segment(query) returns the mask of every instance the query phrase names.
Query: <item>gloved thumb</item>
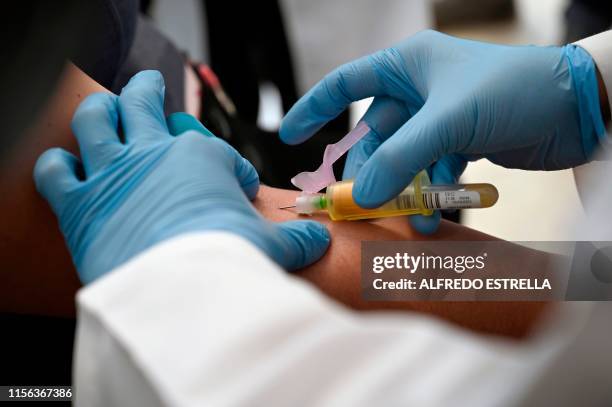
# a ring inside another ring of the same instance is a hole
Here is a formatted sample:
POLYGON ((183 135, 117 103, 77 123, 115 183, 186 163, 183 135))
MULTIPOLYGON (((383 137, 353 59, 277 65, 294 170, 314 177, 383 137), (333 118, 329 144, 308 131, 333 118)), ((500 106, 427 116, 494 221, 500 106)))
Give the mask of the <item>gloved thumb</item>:
POLYGON ((284 222, 276 225, 279 244, 269 252, 275 261, 286 269, 290 271, 302 268, 315 262, 321 258, 328 249, 330 241, 330 235, 326 227, 319 222, 307 220, 297 220, 284 222))

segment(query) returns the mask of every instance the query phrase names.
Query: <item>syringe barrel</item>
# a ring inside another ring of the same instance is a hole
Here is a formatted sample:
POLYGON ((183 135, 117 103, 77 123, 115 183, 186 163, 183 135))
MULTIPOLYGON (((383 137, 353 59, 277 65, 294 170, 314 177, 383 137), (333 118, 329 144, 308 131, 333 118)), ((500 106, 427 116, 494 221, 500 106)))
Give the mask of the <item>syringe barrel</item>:
POLYGON ((335 183, 327 187, 326 193, 327 209, 329 216, 332 220, 354 220, 378 218, 405 215, 412 215, 419 214, 428 216, 432 214, 433 210, 427 206, 423 199, 422 188, 430 184, 429 178, 426 172, 422 170, 415 178, 412 183, 395 198, 377 208, 371 209, 366 209, 362 208, 355 203, 352 196, 353 180, 348 180, 335 183))

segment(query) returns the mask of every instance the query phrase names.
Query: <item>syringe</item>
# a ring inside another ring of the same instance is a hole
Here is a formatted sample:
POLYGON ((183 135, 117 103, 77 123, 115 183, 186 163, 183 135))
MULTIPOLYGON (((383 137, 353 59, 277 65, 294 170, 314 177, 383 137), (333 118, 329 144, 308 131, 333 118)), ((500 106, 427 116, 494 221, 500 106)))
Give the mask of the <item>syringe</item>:
POLYGON ((307 194, 302 194, 296 198, 295 205, 287 206, 281 209, 295 208, 299 214, 310 214, 320 211, 326 211, 332 220, 355 220, 419 214, 428 216, 432 214, 433 210, 440 209, 486 208, 494 205, 498 199, 498 191, 493 185, 484 183, 470 184, 431 185, 427 173, 423 170, 415 178, 412 183, 395 198, 377 208, 371 209, 365 209, 358 206, 352 198, 353 180, 343 181, 334 183, 328 186, 325 193, 307 194))

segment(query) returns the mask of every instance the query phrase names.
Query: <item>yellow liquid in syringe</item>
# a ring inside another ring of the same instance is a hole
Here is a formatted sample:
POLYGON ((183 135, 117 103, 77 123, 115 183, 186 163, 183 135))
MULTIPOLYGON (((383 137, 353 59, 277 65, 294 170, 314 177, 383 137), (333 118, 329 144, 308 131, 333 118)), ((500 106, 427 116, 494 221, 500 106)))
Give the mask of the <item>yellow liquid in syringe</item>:
POLYGON ((426 172, 420 172, 412 183, 395 198, 377 208, 371 209, 362 208, 355 203, 352 196, 353 181, 343 181, 335 183, 327 187, 325 194, 318 194, 302 195, 296 199, 296 206, 298 213, 308 214, 325 209, 332 220, 355 220, 419 214, 428 216, 432 214, 435 209, 487 208, 494 205, 498 199, 498 191, 493 185, 484 183, 472 184, 430 185, 428 176, 426 172))

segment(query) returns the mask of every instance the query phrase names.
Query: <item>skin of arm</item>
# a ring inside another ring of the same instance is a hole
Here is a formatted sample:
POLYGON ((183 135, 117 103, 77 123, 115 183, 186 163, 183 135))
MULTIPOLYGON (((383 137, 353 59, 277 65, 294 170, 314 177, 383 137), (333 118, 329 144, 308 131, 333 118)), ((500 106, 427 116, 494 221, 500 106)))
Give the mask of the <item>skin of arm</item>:
MULTIPOLYGON (((12 312, 42 315, 74 316, 74 296, 80 285, 54 215, 36 191, 32 179, 32 169, 37 158, 45 150, 52 147, 62 147, 74 153, 78 152, 76 141, 70 130, 70 121, 77 106, 88 94, 107 91, 69 63, 55 94, 37 122, 13 151, 9 160, 2 165, 0 188, 4 197, 0 202, 0 212, 4 218, 0 230, 0 267, 3 283, 0 298, 0 312, 12 312)), ((326 223, 332 235, 332 244, 326 255, 318 262, 296 274, 300 278, 308 280, 329 296, 350 307, 359 310, 397 310, 422 312, 477 331, 514 337, 524 337, 547 307, 545 303, 525 302, 452 303, 448 302, 366 302, 360 296, 360 241, 365 240, 421 240, 430 239, 415 233, 404 218, 391 218, 368 222, 333 222, 322 216, 315 219, 326 223)), ((293 202, 297 192, 262 186, 254 204, 264 217, 272 221, 283 221, 298 217, 295 213, 278 209, 279 205, 293 202)), ((444 221, 434 239, 447 240, 490 240, 492 237, 459 225, 444 221)))
MULTIPOLYGON (((469 228, 443 220, 437 233, 433 236, 421 235, 413 230, 405 218, 401 217, 388 218, 368 221, 332 221, 324 214, 316 214, 311 218, 326 224, 332 236, 331 245, 326 255, 319 261, 295 274, 300 278, 308 280, 329 296, 351 308, 364 311, 391 310, 414 311, 431 315, 476 331, 515 337, 526 336, 548 304, 541 302, 465 302, 411 301, 373 302, 364 300, 361 295, 361 270, 360 261, 361 241, 381 240, 386 241, 408 240, 417 241, 432 240, 465 241, 498 240, 493 237, 469 228)), ((299 192, 262 186, 254 204, 263 216, 269 220, 277 222, 296 219, 300 216, 290 210, 278 210, 279 205, 293 203, 299 192)), ((517 255, 523 256, 531 255, 530 251, 516 246, 517 255)))
POLYGON ((0 299, 0 312, 11 312, 61 316, 74 316, 74 295, 80 285, 55 217, 46 203, 39 195, 34 186, 32 172, 37 158, 47 149, 60 146, 73 153, 78 154, 77 143, 70 130, 71 117, 79 104, 88 94, 107 91, 72 64, 68 63, 55 91, 29 132, 21 136, 0 166, 0 190, 2 194, 0 201, 0 277, 2 281, 0 299))

